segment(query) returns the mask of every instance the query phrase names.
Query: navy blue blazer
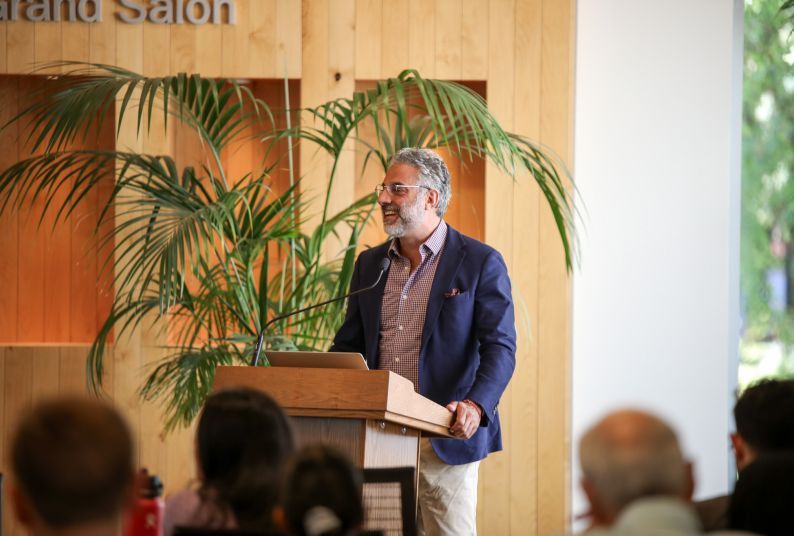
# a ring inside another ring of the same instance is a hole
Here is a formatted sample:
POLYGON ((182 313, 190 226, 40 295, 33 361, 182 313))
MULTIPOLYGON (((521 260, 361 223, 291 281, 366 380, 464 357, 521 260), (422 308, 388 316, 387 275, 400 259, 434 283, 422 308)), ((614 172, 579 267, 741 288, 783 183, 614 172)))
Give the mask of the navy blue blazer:
MULTIPOLYGON (((444 249, 438 264, 428 300, 425 322, 423 327, 419 363, 419 393, 443 406, 452 401, 469 399, 479 404, 483 410, 481 426, 469 440, 431 439, 434 450, 443 462, 454 465, 477 461, 502 448, 500 425, 497 406, 515 368, 516 333, 510 281, 503 258, 496 250, 449 227, 444 249), (458 289, 459 293, 452 295, 452 289, 458 289)), ((376 289, 350 298, 344 323, 335 337, 331 351, 363 353, 371 370, 378 368, 378 355, 381 307, 386 281, 384 276, 376 289)), ((382 259, 387 255, 389 242, 362 252, 357 260, 351 284, 351 291, 370 285, 376 280, 382 259)))

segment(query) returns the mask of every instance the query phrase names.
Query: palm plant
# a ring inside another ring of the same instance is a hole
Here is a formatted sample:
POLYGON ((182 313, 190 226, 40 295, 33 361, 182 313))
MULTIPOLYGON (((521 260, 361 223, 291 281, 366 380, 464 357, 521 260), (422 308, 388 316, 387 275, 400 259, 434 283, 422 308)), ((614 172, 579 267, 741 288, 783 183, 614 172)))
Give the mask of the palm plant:
MULTIPOLYGON (((277 127, 277 112, 237 81, 208 79, 193 74, 150 78, 113 66, 72 64, 69 74, 52 78, 34 103, 12 120, 29 124, 31 156, 0 172, 0 211, 41 199, 61 219, 69 215, 81 198, 105 180, 116 181, 96 226, 99 232, 105 219, 114 218, 110 231, 98 238, 111 246, 115 256, 115 295, 111 311, 91 348, 87 365, 87 382, 95 391, 101 387, 106 347, 111 333, 117 338, 143 323, 169 327, 174 336, 167 357, 150 371, 140 391, 144 398, 165 401, 168 428, 191 422, 209 392, 216 366, 247 362, 256 338, 266 321, 289 310, 343 293, 350 284, 358 239, 375 206, 373 194, 361 198, 337 214, 329 214, 329 204, 341 152, 353 142, 366 152, 365 162, 386 167, 391 154, 406 146, 446 147, 464 158, 485 157, 507 173, 530 172, 553 213, 570 268, 570 198, 556 161, 528 139, 503 131, 480 96, 457 83, 423 79, 416 71, 407 71, 368 90, 312 108, 283 112, 296 121, 295 126, 277 127), (321 207, 315 207, 302 196, 299 179, 283 192, 277 192, 271 181, 275 164, 240 177, 230 177, 220 156, 225 147, 253 130, 269 154, 300 142, 302 151, 313 146, 331 157, 333 163, 321 207), (179 166, 173 158, 121 150, 99 151, 72 147, 96 122, 101 124, 116 107, 118 130, 131 121, 139 133, 148 131, 157 116, 180 123, 199 139, 207 156, 201 167, 179 166), (335 258, 325 259, 324 248, 331 237, 346 244, 335 258), (319 224, 310 231, 302 230, 306 214, 320 213, 319 224), (367 123, 374 127, 374 139, 363 140, 358 131, 367 123)), ((343 316, 344 302, 278 322, 264 334, 270 348, 326 349, 343 316)))

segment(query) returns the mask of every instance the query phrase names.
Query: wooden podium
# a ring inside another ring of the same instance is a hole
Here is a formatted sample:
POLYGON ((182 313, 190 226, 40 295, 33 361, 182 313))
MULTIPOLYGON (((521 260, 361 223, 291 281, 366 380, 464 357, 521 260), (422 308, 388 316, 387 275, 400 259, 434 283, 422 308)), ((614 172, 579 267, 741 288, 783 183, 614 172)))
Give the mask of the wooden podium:
POLYGON ((364 468, 418 466, 420 436, 452 437, 448 431, 452 421, 452 413, 445 408, 416 393, 410 381, 390 371, 277 367, 222 366, 216 369, 213 390, 243 386, 264 391, 277 401, 291 418, 298 445, 317 443, 331 445, 348 454, 357 465, 364 468))

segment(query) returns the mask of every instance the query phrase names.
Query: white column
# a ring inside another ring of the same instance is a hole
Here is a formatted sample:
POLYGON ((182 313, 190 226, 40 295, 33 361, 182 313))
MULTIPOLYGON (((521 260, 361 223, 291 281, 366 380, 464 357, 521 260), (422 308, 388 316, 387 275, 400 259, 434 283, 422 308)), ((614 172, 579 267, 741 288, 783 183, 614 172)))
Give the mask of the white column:
POLYGON ((736 381, 739 314, 739 271, 740 143, 743 5, 741 0, 667 0, 582 0, 578 1, 574 178, 582 198, 581 263, 574 276, 572 461, 573 515, 583 512, 586 504, 579 490, 578 441, 584 430, 607 411, 626 406, 648 409, 672 422, 696 468, 696 497, 706 497, 727 492, 732 478, 728 434, 733 425, 730 413, 736 381))

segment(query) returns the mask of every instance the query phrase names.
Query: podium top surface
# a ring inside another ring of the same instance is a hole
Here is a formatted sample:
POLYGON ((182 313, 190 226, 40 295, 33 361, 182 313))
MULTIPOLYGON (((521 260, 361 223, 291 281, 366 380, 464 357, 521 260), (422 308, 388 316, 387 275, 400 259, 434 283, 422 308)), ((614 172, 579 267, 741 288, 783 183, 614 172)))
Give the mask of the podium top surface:
POLYGON ((452 413, 442 406, 416 393, 410 381, 392 372, 384 370, 361 370, 233 366, 221 366, 216 369, 213 390, 232 387, 249 387, 265 391, 278 402, 289 416, 372 419, 392 422, 420 430, 426 435, 452 437, 448 431, 452 422, 452 413))

